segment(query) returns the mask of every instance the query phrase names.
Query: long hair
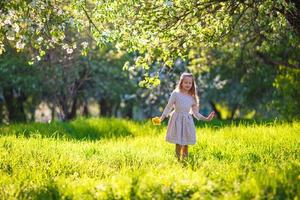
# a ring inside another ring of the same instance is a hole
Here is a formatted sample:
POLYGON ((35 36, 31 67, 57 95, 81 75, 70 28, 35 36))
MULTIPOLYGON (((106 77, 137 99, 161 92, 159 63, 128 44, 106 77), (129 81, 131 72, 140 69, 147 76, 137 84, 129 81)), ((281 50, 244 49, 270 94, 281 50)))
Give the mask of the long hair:
POLYGON ((199 96, 197 94, 197 87, 194 76, 190 73, 185 72, 181 74, 180 79, 177 85, 175 90, 178 91, 182 91, 182 83, 184 78, 187 77, 191 77, 192 79, 192 83, 193 81, 191 89, 188 92, 188 94, 192 96, 196 102, 197 107, 199 107, 199 96))

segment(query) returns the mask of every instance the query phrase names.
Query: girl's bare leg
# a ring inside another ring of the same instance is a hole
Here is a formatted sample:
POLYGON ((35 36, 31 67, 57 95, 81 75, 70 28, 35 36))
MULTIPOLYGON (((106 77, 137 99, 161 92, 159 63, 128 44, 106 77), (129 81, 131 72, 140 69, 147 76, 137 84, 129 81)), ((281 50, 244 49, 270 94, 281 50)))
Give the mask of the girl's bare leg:
POLYGON ((177 159, 180 160, 181 154, 181 145, 177 144, 176 143, 175 150, 177 159))
POLYGON ((183 159, 188 157, 188 145, 182 145, 182 152, 183 150, 182 155, 183 159))

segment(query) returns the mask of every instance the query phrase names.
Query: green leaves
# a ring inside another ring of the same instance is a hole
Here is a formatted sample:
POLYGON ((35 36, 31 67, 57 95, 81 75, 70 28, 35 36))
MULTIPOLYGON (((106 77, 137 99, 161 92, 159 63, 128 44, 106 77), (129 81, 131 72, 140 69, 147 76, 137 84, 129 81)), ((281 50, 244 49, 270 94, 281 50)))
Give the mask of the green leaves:
POLYGON ((150 76, 145 76, 144 80, 140 81, 139 84, 140 87, 145 87, 149 89, 153 87, 157 87, 160 83, 160 81, 158 77, 159 76, 148 77, 150 76))
POLYGON ((275 104, 276 108, 280 113, 281 115, 290 120, 297 118, 300 118, 300 102, 297 100, 300 99, 300 93, 298 89, 300 86, 300 71, 296 69, 290 69, 284 66, 280 66, 280 70, 278 75, 277 75, 273 84, 277 91, 278 98, 273 100, 274 105, 275 104), (281 104, 283 103, 284 105, 281 104))
MULTIPOLYGON (((59 46, 61 47, 66 44, 73 45, 72 41, 68 41, 65 34, 67 29, 75 29, 77 26, 77 22, 75 21, 69 6, 61 1, 48 1, 36 0, 34 1, 10 1, 10 3, 5 3, 3 7, 1 7, 0 14, 0 55, 4 52, 8 45, 12 46, 18 50, 16 51, 30 50, 31 62, 35 62, 40 60, 40 57, 43 57, 49 49, 59 46)), ((72 50, 69 48, 65 50, 70 54, 72 50)))
MULTIPOLYGON (((224 46, 231 42, 239 46, 239 42, 252 36, 257 39, 248 40, 258 49, 271 50, 268 40, 275 43, 281 39, 283 33, 290 32, 292 38, 296 37, 294 26, 287 21, 287 13, 295 12, 294 5, 283 0, 273 1, 269 0, 263 1, 210 1, 178 0, 168 1, 162 0, 150 2, 146 0, 137 1, 131 0, 106 1, 94 0, 85 1, 81 0, 73 0, 69 2, 59 1, 49 1, 37 0, 28 2, 14 0, 3 4, 0 11, 0 54, 4 52, 6 47, 5 42, 10 44, 19 51, 30 49, 33 53, 31 62, 36 62, 45 55, 49 49, 60 47, 70 55, 74 54, 74 38, 68 38, 66 33, 74 31, 78 34, 92 35, 98 46, 117 44, 116 47, 119 51, 136 52, 140 57, 128 67, 149 71, 154 67, 154 63, 161 62, 161 66, 173 67, 175 60, 179 58, 187 59, 191 49, 215 48, 219 46, 224 46)), ((87 55, 88 50, 85 45, 77 45, 76 49, 81 48, 82 55, 87 55)))

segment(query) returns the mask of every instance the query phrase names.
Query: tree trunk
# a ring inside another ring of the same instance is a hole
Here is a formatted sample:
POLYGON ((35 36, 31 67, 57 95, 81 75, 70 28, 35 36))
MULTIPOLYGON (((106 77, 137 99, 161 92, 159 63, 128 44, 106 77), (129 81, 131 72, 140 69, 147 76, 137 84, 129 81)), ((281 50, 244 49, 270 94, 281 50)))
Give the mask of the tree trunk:
POLYGON ((236 104, 232 110, 231 113, 230 120, 234 119, 234 117, 236 113, 239 108, 239 104, 236 104))
POLYGON ((236 113, 236 108, 234 108, 231 112, 230 116, 230 120, 232 120, 234 117, 235 111, 236 113))
POLYGON ((84 99, 83 104, 83 110, 82 115, 86 117, 90 116, 89 115, 88 107, 88 103, 87 99, 84 99))
POLYGON ((126 107, 126 111, 125 116, 131 119, 133 118, 133 105, 130 103, 125 105, 128 105, 126 107))
POLYGON ((112 115, 112 106, 111 102, 106 99, 100 99, 102 100, 98 101, 98 103, 100 107, 100 116, 103 116, 108 117, 112 115))
POLYGON ((60 107, 61 113, 61 117, 62 121, 65 121, 67 117, 68 110, 67 101, 64 95, 60 95, 62 96, 58 96, 58 102, 60 103, 58 103, 60 107))
POLYGON ((69 121, 70 120, 74 119, 76 117, 76 113, 77 105, 76 106, 77 102, 77 97, 75 97, 72 99, 72 103, 70 113, 68 108, 66 113, 64 113, 65 115, 65 120, 69 121))
POLYGON ((220 111, 217 110, 216 105, 214 102, 210 101, 209 102, 209 103, 214 111, 218 119, 222 119, 220 111))
POLYGON ((13 89, 11 88, 7 89, 4 89, 3 94, 8 112, 8 116, 9 122, 25 122, 26 120, 26 115, 24 109, 23 103, 26 101, 26 97, 22 91, 20 95, 21 96, 15 97, 14 98, 13 89))
POLYGON ((49 106, 51 110, 51 121, 54 121, 55 119, 55 104, 50 105, 52 106, 49 105, 49 106))
POLYGON ((295 9, 293 10, 284 10, 280 12, 285 16, 285 17, 290 24, 294 29, 297 34, 300 35, 300 4, 299 0, 286 0, 287 3, 293 3, 295 5, 295 9))
POLYGON ((3 104, 0 100, 0 124, 2 124, 4 119, 4 113, 3 115, 4 109, 4 102, 3 104))
POLYGON ((71 112, 69 114, 68 120, 74 119, 76 117, 77 103, 77 96, 76 96, 72 99, 72 103, 71 112))
POLYGON ((63 117, 63 121, 68 121, 74 119, 76 117, 77 101, 77 96, 74 96, 72 100, 71 101, 71 109, 69 112, 69 107, 66 99, 68 99, 64 96, 60 98, 59 101, 62 111, 63 117))
POLYGON ((30 122, 34 122, 35 120, 35 113, 36 109, 35 106, 31 105, 29 110, 30 110, 31 117, 30 118, 30 122))

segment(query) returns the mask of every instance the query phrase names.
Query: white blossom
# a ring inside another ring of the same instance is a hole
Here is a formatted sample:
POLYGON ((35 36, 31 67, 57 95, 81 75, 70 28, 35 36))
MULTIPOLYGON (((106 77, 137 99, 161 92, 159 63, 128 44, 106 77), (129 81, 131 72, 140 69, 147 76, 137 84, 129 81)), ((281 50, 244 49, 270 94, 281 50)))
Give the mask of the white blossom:
POLYGON ((15 38, 15 33, 12 31, 8 31, 6 34, 6 38, 9 40, 14 40, 15 38))
POLYGON ((14 28, 16 33, 18 33, 20 30, 20 28, 18 24, 13 24, 13 28, 14 28))
POLYGON ((69 48, 68 44, 65 44, 61 47, 64 49, 68 49, 69 48))
POLYGON ((81 44, 83 48, 87 48, 88 44, 88 42, 82 42, 81 44))
POLYGON ((23 49, 25 45, 26 44, 21 41, 18 41, 16 44, 16 48, 19 49, 23 49))
POLYGON ((43 41, 43 38, 41 37, 40 36, 37 40, 39 43, 43 41))
POLYGON ((11 25, 11 23, 10 19, 5 19, 4 24, 9 25, 11 25))
POLYGON ((57 13, 58 15, 62 15, 63 13, 63 12, 60 8, 57 13))
POLYGON ((68 55, 69 54, 73 53, 73 49, 72 48, 68 48, 67 51, 68 55))
POLYGON ((4 46, 1 42, 0 44, 0 55, 4 52, 5 52, 4 46))

